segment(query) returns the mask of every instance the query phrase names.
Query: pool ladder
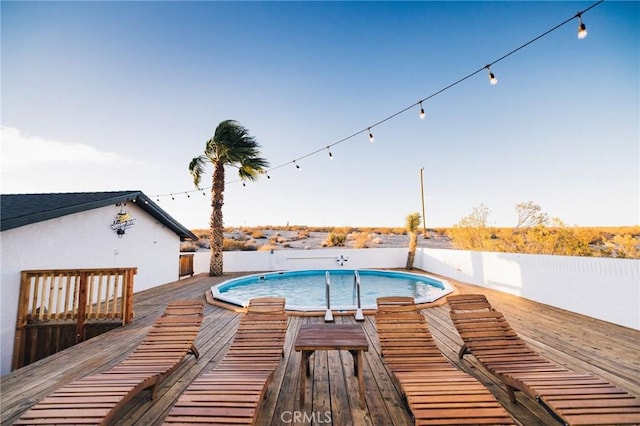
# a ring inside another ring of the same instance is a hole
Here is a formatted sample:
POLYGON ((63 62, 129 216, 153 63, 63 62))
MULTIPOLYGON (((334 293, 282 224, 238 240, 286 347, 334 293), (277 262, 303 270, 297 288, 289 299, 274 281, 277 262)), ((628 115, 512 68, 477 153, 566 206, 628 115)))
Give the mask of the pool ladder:
MULTIPOLYGON (((357 298, 357 307, 355 315, 355 321, 363 321, 364 317, 363 312, 361 306, 360 277, 357 269, 354 273, 354 286, 353 288, 354 298, 357 298)), ((334 318, 331 310, 330 299, 330 275, 329 271, 325 271, 325 276, 326 300, 326 309, 324 318, 325 322, 333 322, 334 318)))
POLYGON ((330 276, 329 271, 326 271, 325 275, 326 287, 326 299, 327 309, 326 309, 324 318, 325 322, 333 322, 334 320, 333 315, 331 311, 330 300, 330 276))
POLYGON ((361 306, 361 293, 360 288, 361 290, 360 277, 359 273, 356 269, 354 272, 354 286, 353 291, 354 295, 357 299, 357 307, 355 315, 355 321, 363 321, 364 317, 363 312, 361 306))

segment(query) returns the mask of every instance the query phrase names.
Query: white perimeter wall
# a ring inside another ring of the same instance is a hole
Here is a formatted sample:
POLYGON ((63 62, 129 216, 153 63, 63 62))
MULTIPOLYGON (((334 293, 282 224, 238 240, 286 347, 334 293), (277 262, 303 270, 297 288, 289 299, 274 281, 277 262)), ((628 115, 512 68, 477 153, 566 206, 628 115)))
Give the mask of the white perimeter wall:
MULTIPOLYGON (((407 248, 382 248, 380 249, 329 249, 307 250, 278 250, 271 252, 224 252, 224 272, 253 271, 271 271, 305 269, 353 269, 376 268, 397 268, 406 264, 407 248), (257 269, 247 269, 247 254, 251 255, 250 266, 257 269)), ((205 261, 205 270, 208 271, 208 255, 205 261)))
MULTIPOLYGON (((635 329, 640 329, 640 260, 562 256, 535 255, 418 248, 414 264, 416 268, 460 281, 515 294, 525 298, 635 329)), ((406 265, 407 248, 388 248, 384 249, 359 249, 284 250, 271 252, 224 252, 224 272, 250 272, 301 269, 316 269, 400 268, 406 265), (342 266, 336 261, 341 255, 349 260, 342 266)), ((194 268, 196 273, 208 272, 209 252, 200 252, 195 255, 194 268)))
POLYGON ((108 206, 4 231, 0 234, 1 260, 0 282, 1 326, 0 342, 1 348, 0 373, 4 375, 10 371, 15 331, 21 270, 38 269, 66 269, 120 267, 138 267, 134 281, 134 292, 177 280, 179 264, 179 237, 133 203, 128 203, 125 209, 132 214, 135 223, 121 239, 109 228, 119 210, 116 206, 108 206))
POLYGON ((453 279, 521 296, 525 298, 635 329, 640 329, 640 260, 565 256, 537 255, 433 249, 422 249, 416 256, 416 266, 427 271, 447 276, 453 279))

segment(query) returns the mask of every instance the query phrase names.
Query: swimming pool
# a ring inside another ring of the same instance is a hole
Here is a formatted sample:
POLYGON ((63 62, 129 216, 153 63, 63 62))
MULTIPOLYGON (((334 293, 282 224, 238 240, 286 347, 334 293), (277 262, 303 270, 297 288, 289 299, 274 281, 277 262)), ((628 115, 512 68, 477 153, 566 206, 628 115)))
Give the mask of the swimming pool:
MULTIPOLYGON (((326 272, 330 278, 330 294, 331 310, 354 310, 357 306, 355 283, 356 270, 302 270, 256 274, 228 280, 211 288, 214 298, 240 306, 246 306, 252 297, 286 297, 286 310, 315 311, 326 309, 326 272)), ((446 281, 425 275, 405 272, 366 269, 357 271, 360 278, 361 308, 366 309, 376 309, 376 298, 386 296, 407 296, 414 297, 416 303, 427 303, 432 302, 452 292, 452 286, 446 281)))

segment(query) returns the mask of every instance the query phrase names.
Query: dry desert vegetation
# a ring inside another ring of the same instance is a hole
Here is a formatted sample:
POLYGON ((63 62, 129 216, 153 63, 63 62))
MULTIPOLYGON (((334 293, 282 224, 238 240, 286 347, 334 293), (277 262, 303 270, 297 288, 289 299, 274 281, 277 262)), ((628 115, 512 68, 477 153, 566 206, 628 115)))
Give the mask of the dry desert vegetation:
MULTIPOLYGON (((498 228, 486 226, 465 226, 457 225, 450 228, 427 229, 425 233, 418 231, 418 247, 539 254, 627 258, 640 258, 640 226, 619 227, 596 227, 540 226, 521 228, 498 228)), ((249 251, 299 249, 305 250, 332 247, 359 248, 381 248, 408 247, 410 237, 404 228, 312 227, 306 226, 262 226, 258 227, 225 228, 224 251, 249 251)), ((209 250, 210 229, 196 229, 191 231, 198 236, 199 240, 195 242, 184 242, 180 251, 187 252, 204 251, 209 250)))
MULTIPOLYGON (((301 249, 305 250, 332 247, 359 248, 378 248, 407 247, 409 243, 409 236, 403 228, 319 228, 299 226, 291 227, 269 227, 231 228, 225 229, 224 249, 229 251, 236 250, 245 251, 268 250, 301 249)), ((436 230, 427 230, 426 237, 420 234, 419 241, 419 247, 453 248, 451 242, 444 232, 436 230)), ((182 251, 200 251, 209 249, 209 239, 210 231, 206 229, 191 230, 200 238, 197 242, 183 242, 182 251)))

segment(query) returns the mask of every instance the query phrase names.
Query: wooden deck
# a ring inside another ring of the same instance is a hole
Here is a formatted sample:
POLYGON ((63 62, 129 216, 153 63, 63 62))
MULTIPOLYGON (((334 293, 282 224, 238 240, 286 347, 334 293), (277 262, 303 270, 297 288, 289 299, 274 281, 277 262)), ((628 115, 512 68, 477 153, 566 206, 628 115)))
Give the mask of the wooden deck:
MULTIPOLYGON (((363 324, 370 346, 364 354, 364 375, 367 406, 360 408, 357 379, 354 375, 351 355, 345 351, 318 351, 312 358, 312 376, 307 382, 304 408, 299 403, 300 353, 293 350, 293 341, 300 324, 322 322, 322 317, 291 316, 283 359, 266 394, 258 418, 259 425, 307 424, 360 425, 409 425, 413 422, 381 357, 373 316, 367 316, 363 324)), ((502 293, 448 280, 462 293, 480 292, 486 294, 495 307, 503 312, 511 324, 526 341, 542 354, 571 368, 595 373, 640 397, 640 331, 614 325, 502 293)), ((201 275, 134 294, 135 319, 130 324, 104 334, 4 376, 0 383, 2 424, 11 424, 28 408, 58 387, 88 374, 105 370, 125 357, 142 339, 155 317, 159 316, 169 301, 181 299, 203 299, 205 292, 210 286, 229 278, 232 274, 220 279, 201 275)), ((190 356, 164 383, 157 391, 157 399, 150 401, 150 392, 146 391, 129 403, 113 423, 119 425, 160 425, 169 409, 189 383, 201 373, 210 369, 222 359, 238 325, 239 314, 207 304, 202 329, 196 342, 201 355, 199 361, 190 356)), ((444 354, 459 367, 482 381, 494 394, 520 424, 528 426, 558 424, 537 402, 518 393, 518 404, 510 403, 505 389, 469 356, 460 362, 456 355, 462 343, 449 318, 447 305, 423 309, 433 335, 444 354)), ((354 323, 353 317, 336 316, 336 323, 354 323)))

